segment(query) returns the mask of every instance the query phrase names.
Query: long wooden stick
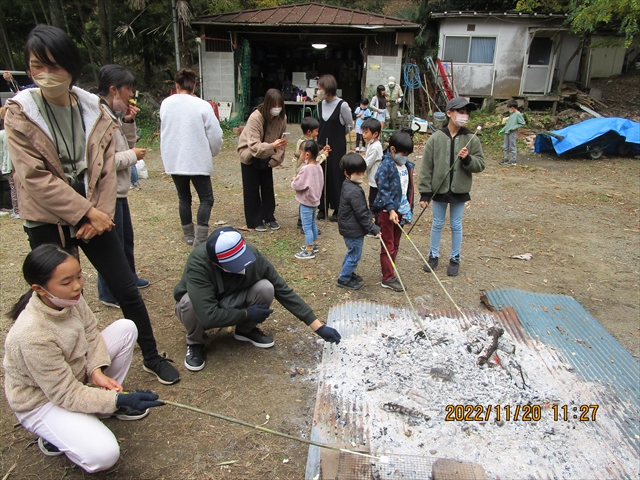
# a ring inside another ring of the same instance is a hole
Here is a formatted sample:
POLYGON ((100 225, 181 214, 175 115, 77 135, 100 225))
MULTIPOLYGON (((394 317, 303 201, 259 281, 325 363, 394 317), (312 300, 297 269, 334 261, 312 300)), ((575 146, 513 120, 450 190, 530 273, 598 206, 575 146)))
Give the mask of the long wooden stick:
POLYGON ((400 229, 401 229, 408 240, 412 245, 422 260, 428 267, 431 273, 434 277, 446 295, 453 304, 458 311, 467 322, 468 320, 465 315, 457 304, 453 299, 444 286, 427 261, 413 241, 411 239, 409 235, 400 225, 396 223, 400 229))
POLYGON ((382 245, 387 255, 392 266, 396 276, 400 283, 407 300, 414 315, 414 321, 417 323, 421 330, 430 347, 432 348, 432 345, 427 335, 423 324, 411 301, 400 275, 396 265, 391 256, 382 237, 379 237, 380 242, 382 245))
POLYGON ((384 461, 385 457, 383 456, 376 456, 342 448, 335 447, 328 445, 304 439, 258 425, 254 425, 237 419, 212 412, 184 404, 167 400, 159 399, 158 401, 171 406, 188 410, 205 415, 209 416, 257 430, 274 435, 321 448, 357 455, 384 461))

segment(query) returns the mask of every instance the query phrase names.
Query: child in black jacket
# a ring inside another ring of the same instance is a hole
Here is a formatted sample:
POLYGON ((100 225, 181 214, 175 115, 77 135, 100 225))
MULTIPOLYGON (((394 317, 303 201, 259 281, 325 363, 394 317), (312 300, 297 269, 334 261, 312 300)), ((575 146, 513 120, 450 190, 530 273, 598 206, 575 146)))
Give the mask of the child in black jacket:
POLYGON ((347 252, 344 259, 341 272, 337 282, 338 287, 356 290, 361 289, 363 282, 362 277, 354 273, 361 258, 365 234, 370 233, 379 237, 380 229, 374 222, 375 217, 368 207, 362 185, 365 176, 366 164, 363 158, 355 153, 348 153, 340 160, 340 167, 347 179, 343 183, 338 211, 338 222, 339 232, 343 237, 347 248, 347 252))

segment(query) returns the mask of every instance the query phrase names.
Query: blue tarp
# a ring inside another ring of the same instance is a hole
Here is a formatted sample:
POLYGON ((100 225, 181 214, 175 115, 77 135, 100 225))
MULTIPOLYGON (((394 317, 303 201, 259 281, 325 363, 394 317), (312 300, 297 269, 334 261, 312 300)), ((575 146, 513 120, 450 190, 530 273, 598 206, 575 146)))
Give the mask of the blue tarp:
POLYGON ((569 126, 559 130, 552 131, 555 135, 564 136, 563 141, 543 134, 538 134, 535 143, 535 152, 541 152, 553 148, 557 154, 561 154, 587 143, 610 132, 614 132, 625 138, 627 143, 631 143, 640 146, 640 124, 627 119, 614 117, 612 118, 595 118, 587 120, 575 125, 569 126))

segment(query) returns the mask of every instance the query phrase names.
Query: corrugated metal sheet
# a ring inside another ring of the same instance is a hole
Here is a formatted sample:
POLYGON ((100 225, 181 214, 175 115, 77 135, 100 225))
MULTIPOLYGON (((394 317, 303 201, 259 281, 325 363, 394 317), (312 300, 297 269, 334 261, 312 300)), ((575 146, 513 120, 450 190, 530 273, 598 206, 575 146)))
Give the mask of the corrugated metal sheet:
MULTIPOLYGON (((494 312, 463 311, 468 320, 492 315, 521 346, 538 355, 541 363, 552 373, 563 363, 571 365, 588 380, 599 382, 606 387, 607 394, 597 402, 608 408, 598 415, 612 415, 618 420, 614 422, 627 434, 627 438, 612 437, 608 431, 602 430, 602 438, 612 442, 627 442, 638 453, 638 382, 639 365, 574 299, 558 295, 538 295, 512 289, 497 289, 486 293, 486 303, 496 306, 494 312), (533 338, 557 348, 544 350, 544 354, 537 348, 533 338)), ((319 370, 319 381, 311 437, 312 441, 348 448, 355 446, 362 452, 362 445, 369 445, 368 418, 386 418, 384 412, 374 411, 355 401, 349 401, 332 392, 331 384, 325 381, 324 373, 339 357, 338 350, 325 343, 322 363, 319 370)), ((370 333, 382 319, 394 318, 400 321, 411 322, 412 315, 408 310, 366 301, 349 301, 333 306, 328 313, 327 323, 340 331, 344 340, 370 333)), ((305 480, 320 479, 321 452, 318 447, 310 446, 305 475, 305 480)), ((468 327, 468 322, 455 310, 429 310, 419 307, 418 312, 421 316, 430 315, 433 319, 442 317, 455 319, 463 330, 468 327)), ((598 478, 632 478, 613 460, 602 472, 598 472, 598 478)), ((610 451, 606 440, 602 448, 610 451)), ((571 460, 589 462, 586 458, 571 460)))
POLYGON ((235 25, 254 26, 298 26, 303 25, 317 27, 333 26, 338 27, 364 27, 421 28, 418 24, 404 20, 350 9, 335 7, 314 3, 301 4, 270 8, 247 10, 197 18, 192 23, 199 24, 235 25))
POLYGON ((637 452, 640 452, 640 364, 572 297, 564 295, 535 293, 512 288, 500 288, 486 291, 483 300, 488 306, 509 318, 516 314, 520 325, 530 336, 556 348, 566 362, 588 381, 598 382, 606 387, 609 394, 614 395, 618 398, 618 402, 613 398, 603 398, 602 402, 606 405, 613 401, 619 405, 610 412, 616 417, 618 425, 627 433, 627 440, 637 452))

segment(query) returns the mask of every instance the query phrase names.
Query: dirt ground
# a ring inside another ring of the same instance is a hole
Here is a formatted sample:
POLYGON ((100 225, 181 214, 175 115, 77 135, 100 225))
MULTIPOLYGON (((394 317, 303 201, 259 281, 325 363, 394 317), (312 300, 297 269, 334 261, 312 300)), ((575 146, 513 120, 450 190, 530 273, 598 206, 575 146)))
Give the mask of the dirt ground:
MULTIPOLYGON (((632 158, 575 159, 559 160, 555 155, 521 154, 516 167, 500 167, 498 154, 488 152, 486 172, 477 175, 464 216, 464 235, 460 276, 453 278, 445 276, 446 262, 436 271, 448 291, 462 309, 485 309, 479 300, 483 290, 506 285, 538 292, 569 294, 578 300, 636 359, 640 359, 639 273, 640 235, 639 223, 640 161, 632 158), (508 257, 528 252, 534 256, 529 262, 508 257)), ((183 378, 176 386, 162 386, 141 369, 141 356, 136 354, 124 388, 151 388, 165 398, 308 439, 315 402, 317 365, 321 359, 322 342, 304 325, 278 305, 263 329, 275 337, 276 347, 262 350, 234 340, 227 330, 210 332, 207 363, 202 372, 188 372, 183 365, 185 346, 183 328, 173 314, 173 290, 190 249, 182 243, 175 188, 163 170, 157 147, 146 156, 151 178, 142 181, 142 190, 130 192, 130 202, 136 235, 136 257, 139 275, 153 283, 142 293, 149 310, 160 349, 173 359, 183 378)), ((146 419, 136 422, 106 421, 121 443, 121 458, 114 468, 92 478, 145 479, 303 479, 308 446, 170 406, 154 409, 146 419)), ((367 239, 359 273, 365 278, 365 287, 355 293, 335 287, 345 249, 335 223, 319 222, 321 251, 314 261, 296 261, 293 256, 304 240, 295 227, 298 211, 289 183, 294 172, 291 160, 274 172, 278 204, 276 216, 282 228, 275 232, 248 232, 245 236, 271 259, 282 275, 324 320, 330 307, 346 299, 364 299, 406 307, 405 295, 380 288, 379 246, 376 239, 367 239)), ((2 397, 0 405, 0 474, 19 479, 79 479, 88 476, 63 457, 49 458, 40 454, 33 435, 21 428, 2 397)), ((244 226, 242 193, 233 138, 215 160, 213 226, 221 222, 238 227, 244 226)), ((26 287, 19 270, 29 247, 19 220, 0 218, 1 311, 6 312, 26 287)), ((422 260, 407 240, 402 239, 397 264, 413 301, 427 308, 453 307, 433 278, 421 270, 422 260)), ((85 296, 103 327, 120 317, 120 310, 104 307, 97 299, 96 274, 85 258, 85 296)), ((430 210, 424 213, 411 236, 424 256, 429 250, 430 210)), ((446 226, 440 252, 446 259, 450 250, 450 232, 446 226)), ((0 321, 0 337, 3 341, 11 323, 4 316, 0 321)), ((294 146, 300 128, 289 125, 294 146)), ((422 150, 414 156, 420 162, 422 150)))

